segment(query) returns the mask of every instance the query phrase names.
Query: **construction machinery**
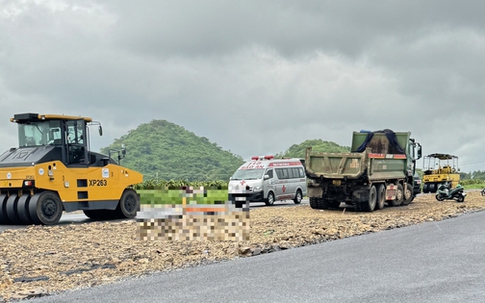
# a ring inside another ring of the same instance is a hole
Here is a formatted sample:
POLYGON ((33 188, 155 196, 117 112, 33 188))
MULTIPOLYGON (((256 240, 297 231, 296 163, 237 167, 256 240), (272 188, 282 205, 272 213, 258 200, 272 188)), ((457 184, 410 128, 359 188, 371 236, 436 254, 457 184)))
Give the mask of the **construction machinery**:
POLYGON ((422 183, 423 181, 423 193, 436 193, 440 185, 449 182, 451 183, 451 188, 455 188, 460 181, 460 177, 458 163, 458 157, 453 155, 449 154, 434 153, 424 157, 423 160, 423 169, 424 173, 422 183))
POLYGON ((81 210, 89 217, 95 219, 134 218, 140 206, 139 196, 133 188, 134 185, 143 181, 142 174, 119 165, 126 152, 124 148, 114 151, 118 156, 118 162, 111 157, 111 150, 108 156, 90 151, 89 140, 90 125, 98 126, 99 134, 102 135, 101 124, 87 117, 48 114, 24 113, 15 115, 10 121, 18 124, 18 147, 12 148, 0 155, 0 224, 42 224, 47 225, 56 224, 60 219, 63 211, 69 212, 81 210))
POLYGON ((385 205, 392 206, 407 205, 412 202, 415 196, 415 162, 422 157, 421 145, 412 138, 410 132, 395 132, 387 130, 372 132, 367 131, 353 132, 351 153, 330 153, 312 152, 311 147, 307 148, 305 164, 307 177, 310 181, 308 185, 308 194, 310 205, 313 209, 319 209, 338 208, 342 202, 354 206, 355 210, 371 212, 377 209, 382 209, 385 205))

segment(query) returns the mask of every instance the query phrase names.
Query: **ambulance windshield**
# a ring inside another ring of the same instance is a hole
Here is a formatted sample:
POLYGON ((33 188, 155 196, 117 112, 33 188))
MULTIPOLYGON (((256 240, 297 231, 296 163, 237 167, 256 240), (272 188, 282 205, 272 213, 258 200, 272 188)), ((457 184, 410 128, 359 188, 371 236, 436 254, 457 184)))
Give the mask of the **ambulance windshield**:
POLYGON ((253 180, 262 179, 263 175, 264 169, 239 169, 241 170, 237 170, 231 178, 231 180, 253 180))

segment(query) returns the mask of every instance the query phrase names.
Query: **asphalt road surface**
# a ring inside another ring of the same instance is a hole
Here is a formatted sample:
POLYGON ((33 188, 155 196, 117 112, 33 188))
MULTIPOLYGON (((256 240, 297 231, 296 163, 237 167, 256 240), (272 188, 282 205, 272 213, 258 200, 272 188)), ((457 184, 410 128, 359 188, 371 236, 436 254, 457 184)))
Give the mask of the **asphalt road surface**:
POLYGON ((478 212, 443 221, 422 223, 418 225, 334 241, 252 257, 154 275, 142 278, 127 280, 119 283, 63 293, 58 295, 32 299, 32 303, 51 302, 345 302, 387 302, 485 302, 485 225, 485 212, 478 212))

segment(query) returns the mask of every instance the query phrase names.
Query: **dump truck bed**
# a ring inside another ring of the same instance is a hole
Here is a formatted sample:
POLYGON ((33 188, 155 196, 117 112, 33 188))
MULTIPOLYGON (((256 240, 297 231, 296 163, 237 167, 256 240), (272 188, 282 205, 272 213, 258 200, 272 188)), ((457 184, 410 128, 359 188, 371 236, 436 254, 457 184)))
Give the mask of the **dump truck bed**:
POLYGON ((367 174, 368 180, 376 180, 398 178, 403 178, 406 165, 406 156, 403 154, 382 154, 370 153, 368 149, 361 153, 331 153, 313 152, 308 148, 305 162, 307 174, 310 178, 345 179, 343 178, 354 179, 360 178, 363 174, 367 174))

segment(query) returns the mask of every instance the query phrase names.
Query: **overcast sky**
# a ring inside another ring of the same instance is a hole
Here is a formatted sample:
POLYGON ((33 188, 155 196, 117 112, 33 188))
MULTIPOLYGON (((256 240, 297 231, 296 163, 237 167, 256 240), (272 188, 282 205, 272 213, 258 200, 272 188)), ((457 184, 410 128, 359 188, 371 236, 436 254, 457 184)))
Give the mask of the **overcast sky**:
POLYGON ((57 113, 88 116, 103 123, 104 137, 92 136, 92 148, 98 150, 143 123, 161 118, 177 124, 247 159, 254 155, 274 154, 309 139, 320 139, 349 147, 353 131, 389 129, 396 131, 411 131, 414 138, 422 144, 424 154, 449 153, 459 156, 461 171, 485 170, 485 1, 399 1, 247 0, 241 1, 219 0, 166 0, 162 1, 100 0, 0 0, 0 148, 4 150, 17 145, 16 125, 8 121, 14 114, 24 112, 57 113))

